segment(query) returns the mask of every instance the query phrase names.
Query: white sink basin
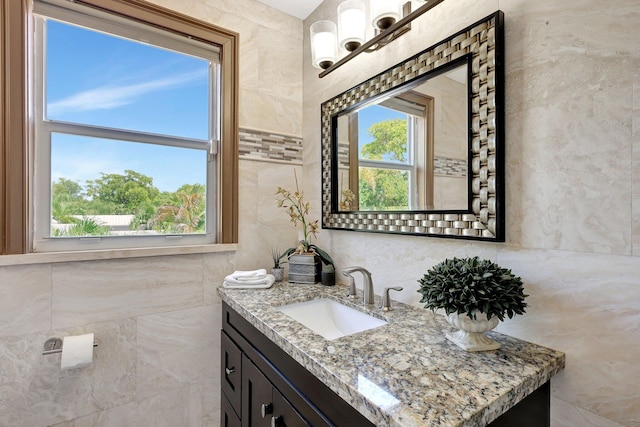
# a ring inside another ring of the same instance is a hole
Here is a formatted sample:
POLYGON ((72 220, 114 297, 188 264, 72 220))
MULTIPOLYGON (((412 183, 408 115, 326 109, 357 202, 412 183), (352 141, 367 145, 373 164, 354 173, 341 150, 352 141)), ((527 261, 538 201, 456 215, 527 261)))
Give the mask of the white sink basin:
POLYGON ((322 298, 280 306, 278 310, 327 339, 331 340, 381 326, 386 325, 386 321, 379 319, 330 299, 322 298))

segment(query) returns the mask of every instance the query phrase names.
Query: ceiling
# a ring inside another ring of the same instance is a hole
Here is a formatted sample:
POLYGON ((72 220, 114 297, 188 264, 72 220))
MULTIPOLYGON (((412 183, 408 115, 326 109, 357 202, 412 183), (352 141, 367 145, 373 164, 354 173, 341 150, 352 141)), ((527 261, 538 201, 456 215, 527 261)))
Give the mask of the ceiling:
POLYGON ((288 14, 303 20, 307 18, 320 4, 324 0, 256 0, 261 3, 265 4, 288 14))

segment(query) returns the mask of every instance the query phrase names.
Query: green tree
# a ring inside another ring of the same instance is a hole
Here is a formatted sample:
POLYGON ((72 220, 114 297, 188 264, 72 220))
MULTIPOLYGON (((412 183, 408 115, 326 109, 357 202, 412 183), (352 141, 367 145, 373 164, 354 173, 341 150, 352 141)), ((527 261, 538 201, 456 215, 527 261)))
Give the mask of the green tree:
POLYGON ((60 178, 52 184, 52 194, 51 199, 52 217, 60 223, 69 223, 74 222, 72 215, 82 215, 86 213, 86 209, 87 201, 84 197, 83 188, 78 182, 64 178, 60 178))
POLYGON ((53 194, 62 198, 77 199, 83 199, 83 188, 78 182, 62 177, 57 180, 59 181, 52 184, 52 194, 53 194))
MULTIPOLYGON (((364 210, 400 210, 407 209, 409 202, 409 175, 406 171, 369 167, 361 168, 359 170, 359 209, 364 210)), ((407 121, 403 119, 392 119, 373 124, 368 131, 369 135, 374 138, 371 142, 361 146, 361 158, 365 159, 404 162, 407 160, 407 121)))
POLYGON ((403 210, 407 209, 409 202, 409 192, 408 173, 404 171, 384 169, 366 168, 360 168, 359 173, 359 181, 360 209, 368 211, 385 210, 403 210))
POLYGON ((153 203, 160 193, 158 189, 154 187, 152 178, 137 172, 130 170, 125 170, 125 174, 107 174, 101 173, 101 177, 95 180, 91 180, 87 181, 87 195, 93 199, 92 207, 104 214, 136 214, 141 206, 153 203))
POLYGON ((367 159, 406 162, 407 158, 407 120, 398 118, 387 120, 373 124, 368 130, 368 134, 375 139, 371 142, 366 144, 361 147, 361 157, 367 159))

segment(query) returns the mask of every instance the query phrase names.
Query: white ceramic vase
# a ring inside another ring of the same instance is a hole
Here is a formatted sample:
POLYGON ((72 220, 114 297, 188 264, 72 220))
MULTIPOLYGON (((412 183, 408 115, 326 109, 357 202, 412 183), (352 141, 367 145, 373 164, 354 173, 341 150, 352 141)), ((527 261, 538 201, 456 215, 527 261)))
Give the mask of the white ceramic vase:
POLYGON ((499 348, 500 344, 485 336, 484 333, 495 328, 500 321, 495 315, 488 321, 485 313, 475 312, 476 320, 472 319, 465 314, 454 313, 447 315, 447 321, 453 326, 460 329, 456 332, 447 332, 445 337, 468 352, 479 351, 494 350, 499 348))

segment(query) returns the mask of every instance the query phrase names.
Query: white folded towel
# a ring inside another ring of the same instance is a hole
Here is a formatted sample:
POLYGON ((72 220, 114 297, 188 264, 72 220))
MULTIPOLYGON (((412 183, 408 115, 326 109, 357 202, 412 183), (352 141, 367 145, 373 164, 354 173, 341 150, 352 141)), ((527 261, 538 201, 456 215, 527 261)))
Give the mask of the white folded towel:
POLYGON ((257 269, 259 270, 245 271, 236 271, 230 275, 234 280, 243 281, 251 281, 263 279, 268 275, 266 269, 257 269))
POLYGON ((270 274, 266 274, 264 278, 260 279, 250 280, 242 280, 242 281, 234 279, 232 274, 224 278, 223 285, 224 288, 239 288, 246 289, 253 288, 257 289, 266 288, 270 288, 275 281, 275 277, 270 274))

